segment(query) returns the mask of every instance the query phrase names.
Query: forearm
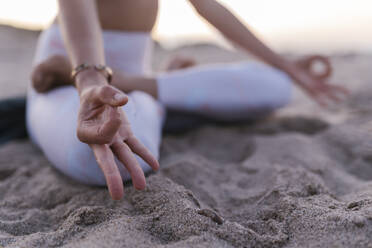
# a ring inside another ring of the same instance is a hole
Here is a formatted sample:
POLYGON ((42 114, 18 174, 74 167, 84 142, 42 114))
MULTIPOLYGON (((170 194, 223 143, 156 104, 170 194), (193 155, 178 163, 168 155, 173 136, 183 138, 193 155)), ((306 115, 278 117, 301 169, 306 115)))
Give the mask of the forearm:
MULTIPOLYGON (((100 26, 96 8, 94 0, 59 0, 59 5, 60 9, 59 16, 59 23, 61 27, 65 44, 67 49, 72 67, 75 67, 83 63, 96 64, 105 64, 101 27, 100 26)), ((96 84, 105 83, 105 78, 98 72, 92 70, 88 70, 78 74, 75 82, 78 90, 80 91, 91 84, 96 84)))
POLYGON ((242 48, 250 52, 270 65, 287 72, 290 70, 291 64, 284 58, 273 51, 256 37, 239 19, 223 6, 214 0, 190 0, 200 15, 204 18, 218 30, 228 39, 242 48))
POLYGON ((119 70, 114 70, 114 76, 111 84, 118 89, 122 90, 123 92, 128 93, 134 91, 142 91, 152 96, 156 99, 158 98, 157 85, 157 79, 154 77, 141 76, 133 75, 128 75, 119 70))

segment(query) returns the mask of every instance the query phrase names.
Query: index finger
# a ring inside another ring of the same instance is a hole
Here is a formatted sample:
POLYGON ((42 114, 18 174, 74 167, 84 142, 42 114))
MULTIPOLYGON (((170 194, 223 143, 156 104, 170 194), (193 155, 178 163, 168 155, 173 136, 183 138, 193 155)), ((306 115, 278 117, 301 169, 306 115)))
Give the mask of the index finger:
POLYGON ((159 164, 157 160, 152 154, 136 137, 132 136, 126 140, 126 142, 132 151, 142 158, 153 170, 157 171, 159 168, 159 164))
POLYGON ((94 153, 96 160, 102 171, 105 177, 108 188, 111 196, 113 200, 120 200, 123 196, 124 192, 122 179, 119 171, 115 162, 114 157, 112 152, 106 144, 102 145, 94 144, 90 144, 91 147, 94 153))
POLYGON ((329 77, 332 73, 332 67, 330 62, 328 58, 324 56, 318 55, 313 55, 308 58, 308 60, 310 72, 313 76, 319 79, 325 79, 329 77), (316 72, 312 70, 313 67, 316 62, 317 64, 317 62, 322 64, 324 67, 324 71, 322 72, 316 72))
POLYGON ((133 185, 136 189, 143 190, 146 186, 146 182, 145 178, 144 173, 140 165, 134 156, 130 148, 123 142, 116 142, 111 146, 115 154, 120 161, 127 169, 130 174, 132 179, 133 185))

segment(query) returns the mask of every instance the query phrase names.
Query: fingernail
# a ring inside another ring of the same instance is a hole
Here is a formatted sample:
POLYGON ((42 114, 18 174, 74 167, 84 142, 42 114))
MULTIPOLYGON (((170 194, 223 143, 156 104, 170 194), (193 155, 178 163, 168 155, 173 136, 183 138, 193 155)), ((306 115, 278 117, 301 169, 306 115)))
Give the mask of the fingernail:
POLYGON ((118 93, 117 92, 114 96, 114 99, 118 101, 122 101, 127 97, 125 95, 118 93))

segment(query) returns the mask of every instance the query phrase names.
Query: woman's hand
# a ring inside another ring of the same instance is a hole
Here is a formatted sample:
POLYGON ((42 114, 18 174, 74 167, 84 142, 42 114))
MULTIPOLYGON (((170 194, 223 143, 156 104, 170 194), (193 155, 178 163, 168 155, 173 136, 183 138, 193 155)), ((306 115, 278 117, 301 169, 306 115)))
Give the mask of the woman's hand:
POLYGON ((123 196, 123 183, 117 164, 115 163, 114 156, 115 154, 118 159, 127 169, 131 176, 134 187, 140 190, 144 189, 146 185, 145 177, 142 169, 133 153, 134 153, 141 157, 144 161, 148 163, 153 170, 158 170, 159 166, 157 161, 150 152, 133 134, 131 130, 130 125, 123 111, 120 108, 119 113, 121 124, 117 132, 109 144, 90 144, 98 163, 104 174, 111 197, 115 200, 120 200, 123 196))
POLYGON ((82 142, 89 144, 93 151, 99 165, 104 174, 111 197, 115 200, 121 199, 123 195, 123 182, 118 168, 114 159, 114 154, 118 159, 127 169, 131 175, 133 184, 136 189, 144 189, 146 184, 144 174, 133 153, 137 154, 155 170, 159 169, 159 164, 147 148, 134 136, 129 123, 124 112, 119 108, 127 103, 128 98, 124 93, 109 85, 100 83, 105 78, 98 78, 88 76, 78 78, 77 86, 80 96, 80 106, 78 118, 77 135, 82 142))
POLYGON ((332 68, 328 58, 322 56, 314 55, 301 58, 290 64, 286 71, 292 78, 297 85, 302 89, 313 99, 322 106, 327 106, 327 102, 330 100, 337 103, 342 99, 341 95, 347 96, 349 94, 348 90, 343 87, 329 84, 327 81, 332 73, 332 68), (314 63, 319 62, 325 66, 324 71, 319 73, 314 71, 314 63))
POLYGON ((77 135, 80 140, 85 143, 102 144, 106 144, 110 143, 121 125, 121 119, 119 109, 119 107, 125 105, 129 98, 123 93, 111 86, 107 85, 94 86, 96 85, 84 89, 80 95, 80 106, 78 120, 77 135))

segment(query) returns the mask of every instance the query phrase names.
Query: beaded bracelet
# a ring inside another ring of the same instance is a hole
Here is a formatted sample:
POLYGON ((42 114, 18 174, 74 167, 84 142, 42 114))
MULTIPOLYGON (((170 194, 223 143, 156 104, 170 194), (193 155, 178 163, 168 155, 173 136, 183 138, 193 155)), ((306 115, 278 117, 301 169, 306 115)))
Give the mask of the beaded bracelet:
POLYGON ((77 74, 85 70, 89 69, 93 69, 97 71, 102 72, 106 78, 109 84, 110 82, 111 84, 113 72, 111 68, 107 66, 98 64, 99 65, 92 65, 85 63, 83 63, 79 65, 72 70, 71 75, 72 79, 75 81, 77 74))

